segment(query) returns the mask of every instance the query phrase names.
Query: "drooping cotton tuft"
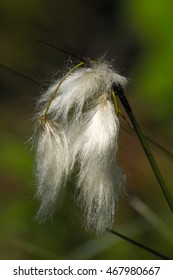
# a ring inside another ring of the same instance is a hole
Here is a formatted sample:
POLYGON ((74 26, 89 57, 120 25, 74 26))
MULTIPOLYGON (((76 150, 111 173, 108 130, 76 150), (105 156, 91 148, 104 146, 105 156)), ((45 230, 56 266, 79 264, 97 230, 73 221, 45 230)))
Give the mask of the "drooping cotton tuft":
POLYGON ((66 136, 63 129, 58 127, 57 124, 52 124, 47 121, 43 123, 40 129, 37 142, 36 157, 36 166, 37 188, 37 196, 41 201, 41 205, 37 216, 44 220, 47 216, 51 215, 54 208, 57 197, 62 193, 62 187, 65 183, 67 177, 68 171, 68 154, 67 141, 66 136))
POLYGON ((83 121, 83 129, 76 142, 74 150, 78 150, 80 166, 80 171, 78 181, 79 196, 78 199, 80 205, 84 208, 86 221, 85 220, 86 227, 92 230, 93 229, 97 232, 102 232, 111 227, 121 188, 123 186, 125 177, 116 162, 116 153, 118 146, 119 120, 115 113, 115 109, 112 103, 109 99, 108 93, 104 93, 99 97, 98 104, 93 109, 86 113, 86 115, 83 121))
POLYGON ((37 136, 36 147, 36 166, 37 188, 37 196, 42 202, 37 216, 44 217, 50 216, 61 194, 65 189, 66 181, 77 161, 79 165, 79 173, 76 179, 76 201, 83 211, 85 228, 100 233, 111 227, 113 222, 115 211, 117 207, 119 197, 124 185, 125 180, 125 176, 117 163, 118 138, 119 130, 119 121, 111 97, 113 83, 125 87, 126 83, 126 79, 118 74, 107 62, 100 60, 97 62, 93 62, 90 67, 80 67, 72 73, 68 75, 60 85, 61 79, 56 80, 41 97, 38 101, 40 109, 37 116, 42 120, 37 136))

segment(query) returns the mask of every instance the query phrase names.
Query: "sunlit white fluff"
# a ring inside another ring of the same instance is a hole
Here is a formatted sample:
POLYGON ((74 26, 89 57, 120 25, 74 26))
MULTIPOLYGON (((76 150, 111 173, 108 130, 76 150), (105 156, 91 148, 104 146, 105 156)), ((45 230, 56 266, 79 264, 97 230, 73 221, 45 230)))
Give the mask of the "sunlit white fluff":
MULTIPOLYGON (((67 77, 61 85, 57 94, 52 102, 50 107, 49 114, 56 120, 60 118, 66 121, 69 112, 73 109, 75 110, 75 117, 80 118, 83 107, 86 102, 98 97, 101 93, 110 89, 113 83, 119 84, 123 87, 126 85, 127 79, 115 72, 111 65, 104 61, 100 60, 94 63, 92 67, 85 67, 77 69, 76 71, 67 77)), ((57 87, 60 81, 59 78, 54 84, 50 86, 46 93, 42 95, 39 102, 44 103, 48 101, 51 95, 57 87)))
POLYGON ((51 97, 55 90, 59 87, 51 103, 48 111, 41 126, 37 137, 36 158, 37 195, 41 201, 41 205, 38 213, 38 217, 46 217, 50 215, 57 201, 64 189, 67 177, 73 169, 76 162, 79 162, 80 170, 76 182, 76 200, 84 212, 84 224, 87 229, 93 230, 98 233, 104 231, 112 226, 115 211, 117 207, 117 203, 125 181, 125 177, 116 161, 116 154, 118 147, 119 121, 114 108, 111 98, 111 89, 113 84, 118 84, 125 88, 126 83, 126 79, 115 72, 111 65, 104 61, 100 60, 98 62, 94 62, 91 67, 85 67, 79 68, 73 73, 66 77, 62 84, 59 86, 61 79, 56 80, 41 97, 38 101, 40 108, 38 115, 39 119, 44 114, 51 97))
POLYGON ((62 192, 62 187, 65 183, 68 172, 68 155, 67 142, 65 134, 63 129, 54 124, 47 121, 48 122, 42 123, 38 137, 37 143, 36 154, 36 165, 37 187, 37 196, 41 201, 41 205, 38 214, 39 218, 43 219, 52 214, 53 209, 57 198, 62 192))
POLYGON ((108 93, 103 93, 100 97, 96 106, 88 112, 87 112, 83 121, 83 128, 80 135, 79 135, 74 147, 74 151, 79 154, 80 169, 78 181, 78 191, 79 195, 78 198, 79 204, 84 208, 85 216, 85 226, 89 229, 93 229, 97 232, 102 232, 111 227, 115 211, 117 207, 117 202, 125 180, 125 177, 116 162, 116 153, 118 146, 119 120, 115 113, 115 110, 108 93))

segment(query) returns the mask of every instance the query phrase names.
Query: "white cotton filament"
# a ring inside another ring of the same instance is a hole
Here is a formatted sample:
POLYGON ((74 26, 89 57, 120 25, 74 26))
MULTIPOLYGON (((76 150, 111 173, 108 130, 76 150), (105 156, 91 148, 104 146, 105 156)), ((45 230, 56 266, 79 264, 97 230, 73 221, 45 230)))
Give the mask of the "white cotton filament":
POLYGON ((61 195, 63 190, 62 188, 65 183, 67 177, 68 171, 68 153, 66 136, 63 130, 55 124, 51 124, 48 120, 47 122, 41 124, 41 126, 38 137, 36 151, 36 165, 37 187, 37 195, 41 202, 40 208, 37 215, 39 219, 43 220, 50 216, 54 208, 57 197, 61 195))
POLYGON ((90 67, 81 67, 74 71, 69 73, 60 85, 61 79, 57 81, 42 95, 38 101, 40 107, 40 111, 37 115, 40 120, 36 135, 36 166, 37 188, 37 196, 41 201, 41 205, 37 216, 43 218, 49 217, 52 213, 60 196, 64 192, 67 178, 74 167, 75 163, 79 163, 79 173, 76 179, 76 200, 83 212, 84 225, 86 229, 99 233, 111 228, 120 195, 122 191, 125 181, 125 176, 116 162, 118 146, 119 122, 111 96, 113 83, 124 87, 126 84, 126 79, 115 72, 110 64, 104 61, 100 60, 97 62, 93 62, 90 67))
POLYGON ((76 142, 76 147, 79 152, 80 171, 79 175, 78 184, 79 193, 78 200, 80 205, 84 207, 85 217, 85 224, 88 229, 98 232, 102 232, 111 227, 118 199, 124 183, 124 177, 116 163, 116 153, 118 146, 119 121, 117 116, 116 116, 114 107, 112 103, 109 99, 106 93, 99 98, 98 103, 92 110, 86 113, 86 116, 83 122, 83 129, 76 142))

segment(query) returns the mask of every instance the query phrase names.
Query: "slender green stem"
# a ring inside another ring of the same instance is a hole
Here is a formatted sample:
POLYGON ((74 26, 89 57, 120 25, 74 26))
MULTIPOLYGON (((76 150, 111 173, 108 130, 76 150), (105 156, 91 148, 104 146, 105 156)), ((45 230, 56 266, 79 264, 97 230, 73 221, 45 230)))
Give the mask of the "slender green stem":
POLYGON ((136 119, 133 113, 130 105, 126 97, 123 89, 115 85, 113 88, 114 91, 119 98, 124 107, 135 130, 138 136, 145 153, 158 182, 165 197, 165 198, 167 201, 172 212, 173 212, 173 199, 170 193, 162 176, 158 166, 153 156, 149 147, 146 139, 140 128, 136 119))
MULTIPOLYGON (((167 155, 167 156, 172 162, 173 158, 173 152, 169 150, 165 147, 163 146, 159 143, 155 141, 155 140, 144 134, 145 137, 148 141, 149 142, 154 146, 167 155)), ((122 129, 128 133, 134 136, 135 136, 135 132, 133 127, 129 126, 129 128, 126 126, 121 126, 122 129)))
POLYGON ((5 69, 13 73, 18 75, 19 76, 28 80, 31 82, 33 82, 35 84, 40 85, 40 82, 31 77, 20 72, 4 64, 1 64, 0 62, 0 67, 5 69))
POLYGON ((46 119, 46 117, 47 115, 52 102, 55 97, 55 96, 59 89, 61 85, 64 81, 71 73, 84 64, 84 62, 80 62, 80 63, 76 65, 71 69, 67 72, 67 73, 62 79, 57 86, 53 92, 49 100, 45 110, 44 115, 40 118, 45 121, 46 119))
POLYGON ((131 196, 129 200, 128 201, 129 205, 149 223, 152 227, 156 229, 163 238, 163 241, 165 238, 165 241, 169 242, 170 246, 173 246, 173 237, 172 239, 173 233, 173 228, 166 222, 164 218, 161 218, 160 213, 158 214, 155 210, 155 212, 150 208, 142 201, 139 198, 135 196, 131 196))
POLYGON ((160 257, 160 258, 165 260, 169 260, 171 259, 166 256, 158 252, 153 249, 149 248, 149 247, 134 240, 114 230, 110 230, 109 232, 125 240, 130 243, 131 243, 136 246, 145 250, 146 251, 151 253, 158 257, 160 257))
POLYGON ((35 40, 42 44, 43 44, 57 50, 66 54, 67 55, 69 55, 78 59, 82 62, 86 63, 86 64, 90 63, 90 59, 82 57, 71 52, 59 47, 45 41, 38 38, 35 38, 35 40))
MULTIPOLYGON (((36 80, 33 78, 25 74, 21 73, 14 69, 10 67, 3 64, 0 64, 0 68, 1 67, 19 76, 20 76, 25 79, 31 82, 32 82, 37 85, 41 85, 41 82, 36 80)), ((152 139, 148 136, 144 135, 146 139, 160 150, 166 154, 166 155, 170 157, 171 160, 173 160, 173 153, 169 150, 167 149, 163 146, 159 144, 159 143, 152 139)), ((129 134, 130 132, 130 130, 126 130, 128 129, 124 127, 122 128, 127 131, 129 134)), ((127 122, 126 119, 125 121, 127 122)))

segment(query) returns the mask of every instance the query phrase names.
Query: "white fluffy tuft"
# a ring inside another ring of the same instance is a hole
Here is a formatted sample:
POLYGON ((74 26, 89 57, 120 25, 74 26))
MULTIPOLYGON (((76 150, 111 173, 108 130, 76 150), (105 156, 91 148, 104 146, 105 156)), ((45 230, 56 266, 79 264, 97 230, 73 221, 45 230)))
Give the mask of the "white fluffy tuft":
MULTIPOLYGON (((119 84, 124 88, 127 82, 125 77, 121 76, 113 70, 111 66, 105 62, 99 61, 94 63, 92 68, 85 68, 85 67, 77 69, 76 71, 68 76, 61 85, 58 93, 51 104, 50 108, 49 113, 53 119, 58 120, 59 118, 66 121, 69 113, 71 109, 75 109, 75 118, 80 118, 83 107, 88 100, 89 102, 95 98, 99 97, 102 92, 110 90, 112 83, 119 84)), ((49 100, 51 95, 59 84, 60 80, 57 80, 54 84, 50 86, 48 90, 40 99, 39 103, 44 103, 49 100)))
POLYGON ((118 143, 119 121, 115 113, 115 110, 111 101, 106 98, 108 98, 107 94, 103 94, 99 99, 98 103, 91 111, 87 112, 83 124, 83 130, 78 137, 78 138, 74 147, 74 152, 78 154, 80 165, 80 169, 78 181, 79 196, 78 199, 80 205, 84 208, 85 216, 85 224, 88 229, 93 229, 97 232, 102 232, 111 227, 121 188, 125 179, 115 160, 118 143))
POLYGON ((98 233, 103 232, 112 226, 113 220, 119 197, 125 182, 125 176, 116 162, 116 155, 118 148, 119 121, 113 104, 111 98, 112 85, 117 84, 125 88, 126 83, 126 79, 115 72, 113 68, 106 62, 100 60, 89 67, 79 68, 74 72, 67 76, 63 82, 59 87, 60 79, 53 83, 45 93, 40 97, 38 103, 40 110, 38 117, 44 116, 38 134, 36 145, 36 166, 37 188, 37 195, 41 201, 41 205, 38 213, 38 217, 46 218, 50 215, 60 195, 64 190, 67 177, 73 168, 75 163, 79 162, 80 169, 77 180, 76 187, 77 202, 84 211, 84 220, 85 227, 98 233), (59 88, 54 97, 50 104, 50 98, 57 88, 59 88), (45 116, 46 109, 49 104, 50 106, 45 116))
POLYGON ((68 154, 67 141, 66 136, 64 131, 55 124, 53 124, 47 121, 46 123, 43 123, 38 136, 36 154, 36 166, 37 188, 37 196, 41 201, 41 205, 38 214, 39 218, 43 219, 52 214, 52 211, 57 198, 62 192, 64 188, 62 188, 65 183, 68 173, 68 154))

